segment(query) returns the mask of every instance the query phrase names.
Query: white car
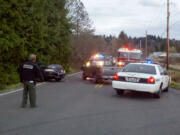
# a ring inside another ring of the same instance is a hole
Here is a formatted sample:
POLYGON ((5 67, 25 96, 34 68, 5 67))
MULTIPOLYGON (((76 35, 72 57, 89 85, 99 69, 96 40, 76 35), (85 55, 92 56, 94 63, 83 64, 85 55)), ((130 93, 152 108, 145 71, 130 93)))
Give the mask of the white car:
POLYGON ((125 68, 120 72, 118 72, 115 76, 114 74, 114 78, 112 82, 112 86, 116 91, 118 95, 123 95, 124 91, 128 90, 132 91, 147 92, 154 94, 156 98, 160 98, 162 91, 168 91, 168 88, 170 83, 170 79, 166 70, 161 67, 161 66, 157 64, 139 63, 132 63, 125 66, 125 68))

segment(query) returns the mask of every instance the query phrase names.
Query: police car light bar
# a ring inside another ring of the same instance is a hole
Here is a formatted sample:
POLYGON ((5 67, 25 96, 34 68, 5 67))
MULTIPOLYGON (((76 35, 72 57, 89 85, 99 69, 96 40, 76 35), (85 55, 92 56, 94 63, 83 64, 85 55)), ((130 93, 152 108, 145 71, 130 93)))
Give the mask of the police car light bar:
POLYGON ((100 58, 104 58, 104 55, 102 54, 96 54, 95 56, 94 54, 94 59, 100 58))
POLYGON ((153 64, 152 60, 148 59, 146 61, 147 64, 153 64))

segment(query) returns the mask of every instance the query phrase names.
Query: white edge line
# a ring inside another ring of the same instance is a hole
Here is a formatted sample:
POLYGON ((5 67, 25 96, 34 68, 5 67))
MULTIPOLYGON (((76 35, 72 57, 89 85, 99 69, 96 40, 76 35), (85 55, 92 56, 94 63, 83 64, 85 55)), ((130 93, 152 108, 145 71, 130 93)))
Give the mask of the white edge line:
MULTIPOLYGON (((23 90, 23 88, 19 88, 21 89, 14 90, 4 93, 0 94, 0 97, 11 94, 19 92, 23 90)), ((46 83, 41 83, 39 84, 35 85, 38 86, 45 84, 46 83)))
MULTIPOLYGON (((23 90, 23 88, 21 88, 16 90, 15 90, 4 93, 0 94, 0 97, 11 94, 19 92, 23 90)), ((67 76, 70 77, 78 74, 82 72, 78 72, 76 73, 74 73, 67 76)), ((40 83, 35 86, 40 86, 46 83, 44 82, 42 83, 40 83)))
POLYGON ((0 94, 0 97, 14 93, 18 92, 23 90, 23 88, 22 88, 12 91, 0 94))

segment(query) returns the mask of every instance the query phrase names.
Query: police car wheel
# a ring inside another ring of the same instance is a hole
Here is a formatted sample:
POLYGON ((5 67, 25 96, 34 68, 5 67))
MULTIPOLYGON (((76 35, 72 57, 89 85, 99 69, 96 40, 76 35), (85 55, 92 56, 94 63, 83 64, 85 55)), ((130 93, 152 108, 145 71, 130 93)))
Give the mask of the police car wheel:
POLYGON ((164 91, 164 92, 168 92, 169 91, 169 87, 167 87, 164 91))
POLYGON ((124 94, 124 90, 122 90, 116 89, 116 93, 119 95, 123 95, 124 94))
POLYGON ((156 93, 155 93, 154 97, 155 95, 155 98, 159 99, 161 97, 162 91, 162 87, 160 87, 159 91, 156 93))
POLYGON ((168 92, 169 90, 169 86, 170 82, 169 82, 167 87, 164 91, 164 92, 168 92))

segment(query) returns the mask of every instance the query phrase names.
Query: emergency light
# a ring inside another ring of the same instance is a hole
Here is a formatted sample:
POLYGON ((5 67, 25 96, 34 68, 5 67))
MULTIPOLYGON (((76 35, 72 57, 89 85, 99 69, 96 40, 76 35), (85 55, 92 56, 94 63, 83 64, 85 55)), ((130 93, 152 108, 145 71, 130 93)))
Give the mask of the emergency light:
POLYGON ((152 60, 148 59, 146 61, 147 64, 153 64, 152 60))

